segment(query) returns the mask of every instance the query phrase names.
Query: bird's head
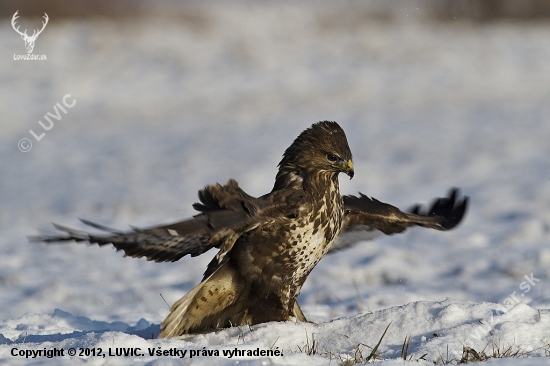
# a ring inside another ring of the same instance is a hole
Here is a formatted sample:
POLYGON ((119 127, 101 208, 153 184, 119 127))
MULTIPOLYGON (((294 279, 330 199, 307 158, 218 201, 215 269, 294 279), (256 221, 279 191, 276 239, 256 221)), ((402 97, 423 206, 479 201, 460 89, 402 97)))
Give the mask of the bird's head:
POLYGON ((336 176, 342 172, 348 175, 351 179, 354 174, 352 155, 343 129, 336 122, 324 121, 314 124, 299 135, 285 152, 283 158, 279 164, 279 171, 276 184, 281 184, 282 179, 292 179, 296 180, 305 178, 309 174, 324 173, 328 173, 336 176))

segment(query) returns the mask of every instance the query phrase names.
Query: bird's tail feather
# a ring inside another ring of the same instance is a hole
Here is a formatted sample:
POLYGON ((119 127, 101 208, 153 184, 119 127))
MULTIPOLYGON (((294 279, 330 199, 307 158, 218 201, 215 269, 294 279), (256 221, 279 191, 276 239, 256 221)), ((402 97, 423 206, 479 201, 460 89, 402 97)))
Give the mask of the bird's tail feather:
POLYGON ((169 338, 191 333, 199 333, 233 325, 239 325, 246 324, 246 311, 236 302, 242 297, 241 292, 244 287, 235 270, 230 264, 226 262, 207 278, 179 300, 171 308, 171 312, 162 323, 159 338, 169 338))

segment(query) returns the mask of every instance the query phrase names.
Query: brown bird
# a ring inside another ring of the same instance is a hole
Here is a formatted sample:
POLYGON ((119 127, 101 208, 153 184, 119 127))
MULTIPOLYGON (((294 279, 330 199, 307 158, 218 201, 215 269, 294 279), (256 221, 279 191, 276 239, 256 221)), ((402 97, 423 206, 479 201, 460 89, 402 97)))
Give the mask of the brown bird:
POLYGON ((88 242, 100 245, 112 244, 117 250, 123 250, 127 256, 142 257, 159 262, 176 261, 186 255, 197 256, 213 248, 220 249, 208 266, 201 282, 172 306, 170 314, 162 323, 159 337, 173 337, 185 334, 206 332, 227 327, 276 321, 307 321, 296 300, 304 282, 311 271, 327 252, 345 248, 358 241, 372 238, 376 233, 391 234, 401 232, 414 225, 441 230, 451 230, 463 219, 469 197, 457 198, 458 191, 453 189, 448 198, 440 198, 427 208, 417 205, 408 213, 364 195, 341 197, 339 190, 338 174, 343 172, 352 178, 354 174, 352 156, 344 131, 336 122, 325 121, 314 124, 299 135, 283 155, 272 192, 258 198, 246 194, 233 179, 225 185, 210 185, 199 191, 199 202, 192 205, 199 213, 191 219, 168 225, 127 232, 122 232, 83 220, 85 224, 107 231, 109 235, 95 235, 55 225, 62 235, 28 237, 30 241, 52 242, 67 241, 88 242))

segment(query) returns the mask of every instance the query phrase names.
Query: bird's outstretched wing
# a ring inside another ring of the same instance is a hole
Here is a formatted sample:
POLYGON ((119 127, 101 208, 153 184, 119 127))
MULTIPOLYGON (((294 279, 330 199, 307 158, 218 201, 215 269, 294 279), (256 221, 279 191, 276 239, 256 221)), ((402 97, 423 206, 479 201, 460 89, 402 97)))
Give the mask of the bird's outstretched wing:
POLYGON ((55 228, 62 232, 50 235, 28 236, 29 241, 50 243, 71 241, 92 243, 101 246, 111 244, 118 250, 123 250, 126 256, 135 257, 145 257, 156 262, 174 262, 187 255, 197 256, 215 247, 222 248, 223 253, 228 251, 240 234, 280 214, 285 215, 291 215, 294 206, 287 201, 299 199, 294 192, 289 192, 284 202, 274 202, 268 199, 252 197, 244 192, 233 179, 224 186, 219 184, 208 186, 198 192, 200 202, 193 205, 199 214, 187 220, 167 225, 158 226, 146 229, 133 228, 132 231, 124 232, 113 229, 85 220, 81 220, 84 224, 109 233, 102 235, 80 231, 54 224, 55 228))
POLYGON ((435 199, 429 206, 416 205, 407 212, 402 211, 395 207, 359 193, 359 197, 350 195, 344 196, 345 213, 342 231, 328 252, 340 250, 348 247, 359 241, 369 240, 382 234, 389 235, 402 232, 413 226, 420 226, 443 231, 452 229, 458 225, 463 218, 467 208, 469 199, 467 196, 459 198, 459 192, 456 187, 449 191, 448 197, 435 199))

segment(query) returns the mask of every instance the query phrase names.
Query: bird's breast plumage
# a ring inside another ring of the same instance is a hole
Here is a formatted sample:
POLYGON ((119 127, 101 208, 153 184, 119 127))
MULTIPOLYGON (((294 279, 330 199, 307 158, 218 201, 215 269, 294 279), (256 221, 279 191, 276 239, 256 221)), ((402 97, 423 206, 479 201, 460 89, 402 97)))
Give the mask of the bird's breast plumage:
POLYGON ((302 215, 299 215, 290 226, 289 237, 287 241, 285 250, 287 251, 289 269, 288 274, 293 283, 301 285, 311 271, 315 266, 328 251, 340 231, 342 223, 343 202, 338 190, 337 186, 331 185, 331 189, 327 190, 321 198, 317 198, 309 202, 310 209, 302 215))

